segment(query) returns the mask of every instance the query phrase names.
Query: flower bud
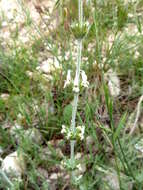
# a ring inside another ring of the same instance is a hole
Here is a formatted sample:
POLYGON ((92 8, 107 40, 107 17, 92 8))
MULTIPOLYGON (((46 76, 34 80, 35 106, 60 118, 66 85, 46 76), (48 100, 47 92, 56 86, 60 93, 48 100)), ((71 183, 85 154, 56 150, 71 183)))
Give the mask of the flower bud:
POLYGON ((68 69, 67 74, 66 80, 64 84, 64 88, 66 88, 69 84, 70 86, 71 80, 71 70, 69 70, 68 69))
POLYGON ((87 76, 83 70, 82 69, 81 74, 82 80, 81 85, 86 88, 89 86, 89 82, 87 80, 87 76))
POLYGON ((78 23, 73 23, 71 26, 71 30, 73 34, 76 39, 80 39, 84 38, 87 33, 88 33, 89 27, 89 23, 88 22, 84 22, 82 26, 78 23))

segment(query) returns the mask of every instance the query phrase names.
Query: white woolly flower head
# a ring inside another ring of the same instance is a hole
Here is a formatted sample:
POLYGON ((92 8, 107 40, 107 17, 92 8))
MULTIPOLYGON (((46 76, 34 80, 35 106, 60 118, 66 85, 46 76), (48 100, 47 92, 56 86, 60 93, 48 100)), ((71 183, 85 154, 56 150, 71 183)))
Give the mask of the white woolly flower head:
POLYGON ((66 88, 69 84, 70 86, 71 80, 72 82, 71 77, 71 70, 69 70, 68 69, 67 74, 66 80, 64 84, 64 88, 66 88))
POLYGON ((86 88, 89 86, 89 82, 87 80, 87 76, 85 72, 86 71, 81 70, 81 74, 82 80, 81 85, 86 88))

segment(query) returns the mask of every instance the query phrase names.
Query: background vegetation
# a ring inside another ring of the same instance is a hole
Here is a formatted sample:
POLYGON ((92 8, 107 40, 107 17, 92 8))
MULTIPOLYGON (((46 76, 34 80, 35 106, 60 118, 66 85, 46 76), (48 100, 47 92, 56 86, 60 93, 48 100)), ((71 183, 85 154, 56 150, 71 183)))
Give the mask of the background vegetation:
MULTIPOLYGON (((68 69, 73 70, 72 75, 74 75, 76 59, 76 44, 70 27, 73 21, 77 20, 77 0, 67 1, 69 0, 54 2, 51 12, 51 1, 40 1, 30 2, 30 5, 26 2, 19 0, 16 2, 18 7, 12 14, 12 19, 1 10, 0 25, 1 29, 0 36, 0 111, 0 155, 2 159, 11 153, 17 150, 24 158, 26 168, 22 173, 21 181, 14 180, 15 185, 14 189, 41 190, 45 190, 49 189, 56 190, 76 189, 87 190, 112 190, 125 189, 139 190, 143 189, 143 150, 142 133, 143 129, 142 110, 142 104, 141 99, 143 92, 143 34, 142 30, 143 18, 143 1, 115 0, 102 0, 84 1, 84 17, 90 24, 90 29, 83 43, 84 43, 82 62, 82 67, 88 76, 89 86, 88 90, 83 90, 80 95, 77 121, 82 125, 83 123, 86 127, 84 142, 76 144, 76 156, 81 159, 82 169, 77 175, 83 174, 80 182, 75 186, 71 185, 69 173, 61 166, 61 162, 65 156, 69 156, 70 153, 69 144, 64 138, 61 133, 61 127, 63 123, 69 125, 71 120, 71 114, 73 95, 71 92, 71 88, 63 89, 64 83, 68 69), (32 14, 32 6, 35 12, 38 17, 32 14), (31 133, 27 135, 26 131, 30 129, 31 133), (37 130, 31 138, 32 131, 37 130)), ((8 189, 8 185, 2 180, 0 180, 1 189, 8 189)), ((3 1, 0 1, 1 9, 3 1)))

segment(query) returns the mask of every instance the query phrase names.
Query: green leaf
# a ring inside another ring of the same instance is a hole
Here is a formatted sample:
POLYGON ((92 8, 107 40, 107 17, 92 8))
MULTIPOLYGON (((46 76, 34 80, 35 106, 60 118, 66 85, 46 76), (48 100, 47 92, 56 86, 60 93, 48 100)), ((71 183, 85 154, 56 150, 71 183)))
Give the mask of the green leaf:
POLYGON ((113 136, 115 142, 118 137, 119 137, 121 130, 124 126, 126 119, 126 115, 128 114, 125 113, 120 120, 117 128, 113 136))
POLYGON ((55 8, 58 8, 60 4, 60 1, 62 0, 57 0, 55 4, 55 8))
POLYGON ((127 14, 128 16, 126 8, 122 5, 119 5, 117 8, 117 15, 118 29, 120 29, 124 26, 127 21, 127 14))
POLYGON ((113 116, 113 105, 112 100, 110 96, 108 87, 105 85, 104 86, 105 100, 106 104, 110 119, 111 124, 113 124, 113 119, 112 114, 113 116))
POLYGON ((67 122, 71 121, 72 111, 72 105, 70 104, 66 106, 65 107, 63 113, 64 121, 67 122))

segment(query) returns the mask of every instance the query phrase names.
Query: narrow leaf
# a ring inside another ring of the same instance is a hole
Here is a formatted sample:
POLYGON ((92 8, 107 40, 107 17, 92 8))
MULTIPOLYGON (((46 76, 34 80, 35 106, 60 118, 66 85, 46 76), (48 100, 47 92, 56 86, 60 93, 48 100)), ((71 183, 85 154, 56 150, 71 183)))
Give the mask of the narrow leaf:
POLYGON ((121 130, 124 126, 126 119, 126 113, 125 113, 120 120, 117 128, 113 136, 114 140, 115 142, 118 137, 119 137, 121 130))

